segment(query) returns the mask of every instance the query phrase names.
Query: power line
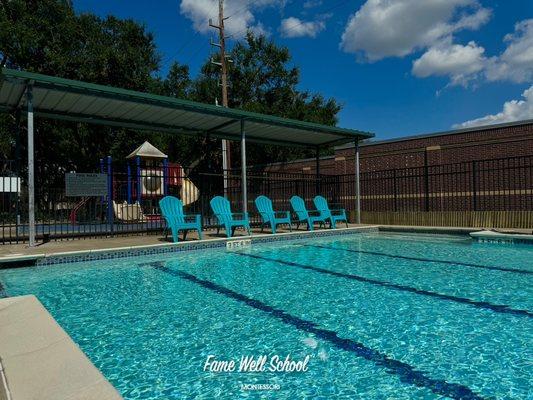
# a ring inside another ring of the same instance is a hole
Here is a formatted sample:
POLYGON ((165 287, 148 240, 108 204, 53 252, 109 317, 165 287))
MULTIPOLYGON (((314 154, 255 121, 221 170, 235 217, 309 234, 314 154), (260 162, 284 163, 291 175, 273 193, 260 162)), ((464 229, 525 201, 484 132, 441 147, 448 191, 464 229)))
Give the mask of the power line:
MULTIPOLYGON (((326 13, 332 11, 337 8, 347 3, 352 0, 343 0, 329 8, 322 11, 322 13, 326 13)), ((300 21, 299 23, 295 24, 287 29, 286 28, 285 32, 290 31, 307 22, 308 21, 300 21)), ((230 35, 229 38, 231 38, 237 36, 243 32, 251 28, 248 25, 247 27, 230 35)))
POLYGON ((256 0, 250 0, 252 1, 248 1, 245 6, 240 9, 232 14, 231 14, 226 18, 229 18, 241 13, 243 11, 247 9, 248 9, 249 6, 258 1, 256 0))
MULTIPOLYGON (((205 49, 203 45, 201 45, 186 59, 185 64, 187 64, 192 60, 196 58, 201 51, 205 49)), ((324 10, 323 13, 326 13, 332 11, 341 6, 349 2, 351 0, 343 0, 324 10)), ((249 6, 258 1, 259 0, 253 0, 248 2, 245 6, 235 12, 226 18, 236 15, 241 12, 249 6)), ((226 37, 227 38, 233 38, 246 31, 250 28, 248 25, 247 27, 236 32, 226 37)), ((307 21, 302 21, 289 27, 286 31, 290 31, 305 23, 307 21)), ((197 30, 193 38, 199 36, 197 35, 201 32, 197 30)))
MULTIPOLYGON (((200 32, 198 29, 187 41, 180 46, 178 50, 169 56, 166 56, 162 61, 166 66, 166 63, 170 61, 183 51, 186 48, 197 38, 200 32)), ((208 14, 210 14, 216 10, 217 3, 218 2, 214 1, 212 6, 209 11, 208 14)))

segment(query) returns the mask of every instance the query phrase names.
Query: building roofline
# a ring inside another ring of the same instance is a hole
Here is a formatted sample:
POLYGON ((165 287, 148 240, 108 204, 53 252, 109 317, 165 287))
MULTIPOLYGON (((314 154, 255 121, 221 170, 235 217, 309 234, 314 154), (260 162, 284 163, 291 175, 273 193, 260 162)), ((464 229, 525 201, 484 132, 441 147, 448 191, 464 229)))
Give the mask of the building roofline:
MULTIPOLYGON (((428 138, 461 134, 486 130, 491 130, 509 127, 533 124, 533 119, 526 120, 522 120, 504 123, 472 127, 432 133, 415 135, 375 141, 371 139, 365 140, 360 143, 360 146, 369 146, 406 141, 428 138)), ((347 144, 336 146, 335 150, 349 149, 354 147, 354 143, 347 143, 347 144)))

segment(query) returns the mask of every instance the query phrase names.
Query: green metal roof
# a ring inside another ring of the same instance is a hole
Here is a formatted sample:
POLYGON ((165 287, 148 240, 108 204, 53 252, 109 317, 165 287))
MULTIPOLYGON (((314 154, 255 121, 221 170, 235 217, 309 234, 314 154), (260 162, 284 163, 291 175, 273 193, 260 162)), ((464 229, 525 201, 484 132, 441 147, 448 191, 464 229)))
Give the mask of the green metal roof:
POLYGON ((51 118, 155 131, 196 135, 209 135, 213 137, 235 140, 240 140, 240 121, 245 120, 246 140, 264 143, 295 146, 311 146, 336 145, 375 136, 370 133, 360 131, 283 118, 168 97, 28 72, 2 68, 0 84, 0 110, 12 111, 26 106, 25 90, 28 84, 33 86, 34 111, 36 115, 51 118))

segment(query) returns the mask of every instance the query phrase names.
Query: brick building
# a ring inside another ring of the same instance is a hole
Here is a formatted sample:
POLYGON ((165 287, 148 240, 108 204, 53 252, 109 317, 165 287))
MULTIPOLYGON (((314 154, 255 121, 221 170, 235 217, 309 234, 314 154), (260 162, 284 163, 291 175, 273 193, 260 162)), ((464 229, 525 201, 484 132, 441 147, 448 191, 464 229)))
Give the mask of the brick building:
MULTIPOLYGON (((498 227, 533 228, 533 120, 496 125, 479 127, 378 141, 368 141, 360 145, 361 197, 362 221, 367 223, 414 225, 498 227)), ((322 176, 319 191, 333 202, 340 204, 354 216, 355 198, 355 152, 353 144, 335 147, 333 156, 320 157, 319 171, 322 176)), ((267 165, 266 170, 270 172, 288 172, 309 174, 311 178, 316 176, 316 158, 267 165)))
MULTIPOLYGON (((361 172, 365 172, 417 167, 448 164, 521 156, 533 156, 533 120, 528 120, 509 123, 456 130, 377 141, 371 140, 362 143, 360 147, 361 172)), ((344 146, 335 147, 333 156, 320 157, 320 173, 334 175, 352 174, 354 170, 354 147, 352 143, 344 146)), ((282 163, 269 164, 267 171, 316 173, 316 160, 314 158, 282 163)))

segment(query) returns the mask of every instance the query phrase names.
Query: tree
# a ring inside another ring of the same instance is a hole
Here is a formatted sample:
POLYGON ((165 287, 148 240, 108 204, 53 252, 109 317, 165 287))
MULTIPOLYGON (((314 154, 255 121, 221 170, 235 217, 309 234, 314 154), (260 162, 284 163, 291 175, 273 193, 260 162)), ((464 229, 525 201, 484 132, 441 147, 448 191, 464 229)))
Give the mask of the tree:
MULTIPOLYGON (((69 0, 0 0, 0 60, 4 66, 52 75, 214 104, 220 93, 218 69, 207 60, 196 79, 191 78, 188 65, 174 63, 164 78, 158 76, 160 60, 153 35, 141 24, 132 20, 112 17, 101 18, 89 13, 76 14, 69 0)), ((84 124, 39 119, 35 134, 35 145, 38 187, 62 187, 63 173, 70 170, 89 171, 94 170, 100 158, 110 155, 117 160, 121 160, 144 140, 149 140, 168 154, 172 160, 180 162, 184 165, 195 164, 201 169, 220 169, 220 142, 200 137, 154 133, 84 124)), ((243 42, 238 42, 230 53, 234 63, 229 67, 230 95, 230 107, 285 117, 334 125, 340 108, 336 101, 298 89, 300 73, 298 68, 291 65, 290 51, 265 37, 249 33, 243 42)), ((283 147, 249 145, 248 158, 250 164, 283 161, 313 154, 302 150, 283 147)), ((13 116, 2 115, 0 121, 0 150, 6 159, 14 159, 16 141, 13 116)), ((20 155, 26 153, 22 139, 20 155)))
MULTIPOLYGON (((132 20, 122 20, 115 17, 100 18, 91 14, 75 14, 70 1, 52 0, 13 0, 2 1, 0 13, 0 55, 4 65, 8 67, 148 92, 153 86, 154 80, 153 75, 158 71, 160 59, 152 34, 146 31, 145 27, 132 20)), ((94 170, 98 163, 98 159, 110 154, 120 160, 145 137, 144 133, 121 129, 40 119, 35 131, 35 150, 37 187, 62 187, 63 173, 70 170, 89 171, 94 170)), ((8 128, 8 121, 4 121, 1 144, 10 143, 12 148, 5 152, 8 158, 14 158, 15 130, 8 128)), ((23 148, 26 141, 20 141, 23 148)))
MULTIPOLYGON (((256 36, 249 31, 244 42, 238 42, 230 53, 233 61, 229 68, 229 106, 233 108, 329 125, 336 125, 337 115, 342 107, 333 99, 325 99, 320 95, 298 90, 300 72, 298 68, 290 65, 291 57, 288 48, 277 45, 263 35, 256 36)), ((247 148, 249 164, 262 164, 275 161, 285 161, 296 158, 314 156, 314 152, 297 148, 275 146, 251 145, 247 148)), ((200 75, 194 83, 194 89, 191 95, 195 100, 210 103, 219 97, 220 89, 218 85, 220 71, 208 61, 202 67, 200 75)))

